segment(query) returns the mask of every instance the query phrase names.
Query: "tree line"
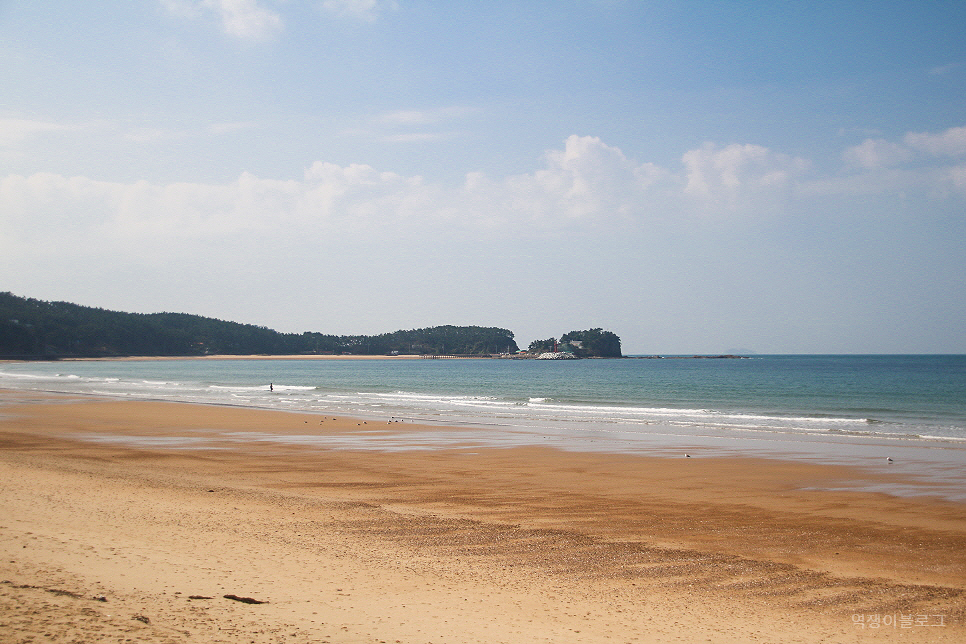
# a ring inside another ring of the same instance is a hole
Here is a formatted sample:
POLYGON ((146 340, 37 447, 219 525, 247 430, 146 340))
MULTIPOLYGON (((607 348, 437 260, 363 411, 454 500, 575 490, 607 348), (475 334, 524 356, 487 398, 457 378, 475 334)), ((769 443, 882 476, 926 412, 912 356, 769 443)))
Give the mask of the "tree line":
POLYGON ((447 355, 482 355, 518 351, 513 332, 501 328, 470 326, 443 326, 401 331, 371 336, 340 336, 311 332, 283 333, 264 327, 181 313, 126 313, 62 302, 50 302, 16 296, 9 292, 0 292, 0 356, 20 358, 143 356, 349 354, 360 355, 411 354, 447 355))

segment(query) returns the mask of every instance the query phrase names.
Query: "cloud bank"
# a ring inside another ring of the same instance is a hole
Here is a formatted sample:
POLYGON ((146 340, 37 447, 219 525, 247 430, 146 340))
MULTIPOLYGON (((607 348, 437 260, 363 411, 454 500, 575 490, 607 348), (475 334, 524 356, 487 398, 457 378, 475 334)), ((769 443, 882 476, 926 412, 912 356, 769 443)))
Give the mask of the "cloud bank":
MULTIPOLYGON (((569 136, 562 148, 545 152, 542 168, 526 174, 497 178, 470 172, 461 185, 448 186, 359 164, 341 166, 319 160, 298 179, 274 180, 245 173, 227 184, 115 182, 53 174, 11 175, 0 179, 0 212, 4 252, 27 256, 44 247, 57 252, 83 252, 84 247, 102 253, 142 252, 147 248, 159 249, 171 243, 208 242, 227 237, 315 236, 383 239, 472 234, 494 237, 534 237, 567 230, 610 236, 656 223, 718 221, 781 216, 810 195, 831 196, 875 192, 884 196, 917 189, 935 198, 962 200, 966 193, 966 165, 959 161, 966 152, 966 128, 953 128, 941 133, 908 133, 900 143, 871 138, 843 152, 851 170, 835 176, 818 176, 809 161, 750 144, 719 146, 710 143, 682 154, 680 167, 670 168, 631 160, 619 149, 591 136, 569 136), (896 174, 896 166, 917 164, 896 174)), ((57 128, 53 124, 7 123, 8 136, 57 128)))

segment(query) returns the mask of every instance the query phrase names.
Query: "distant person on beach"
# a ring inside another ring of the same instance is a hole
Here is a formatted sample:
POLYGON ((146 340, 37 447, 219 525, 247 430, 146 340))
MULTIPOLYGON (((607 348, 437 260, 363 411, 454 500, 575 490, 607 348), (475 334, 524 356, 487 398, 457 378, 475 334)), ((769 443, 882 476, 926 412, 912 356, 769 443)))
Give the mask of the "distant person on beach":
POLYGON ((270 383, 270 391, 273 391, 273 383, 270 383))

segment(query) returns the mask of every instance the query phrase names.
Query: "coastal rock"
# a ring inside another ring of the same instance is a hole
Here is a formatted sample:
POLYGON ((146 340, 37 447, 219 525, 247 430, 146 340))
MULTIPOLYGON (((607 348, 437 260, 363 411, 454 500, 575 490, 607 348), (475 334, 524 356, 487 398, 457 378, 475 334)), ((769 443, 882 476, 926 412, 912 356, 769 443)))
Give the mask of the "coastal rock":
POLYGON ((264 604, 269 602, 254 599, 249 597, 242 597, 232 594, 227 594, 222 597, 243 603, 250 604, 264 604))

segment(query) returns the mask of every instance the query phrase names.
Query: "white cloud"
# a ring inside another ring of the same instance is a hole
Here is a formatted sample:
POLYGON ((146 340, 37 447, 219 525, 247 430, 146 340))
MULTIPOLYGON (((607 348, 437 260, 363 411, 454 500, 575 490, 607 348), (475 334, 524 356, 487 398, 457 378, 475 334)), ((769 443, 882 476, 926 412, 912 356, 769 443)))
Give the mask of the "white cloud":
POLYGON ((207 0, 206 4, 216 10, 221 16, 223 28, 227 34, 240 38, 260 40, 272 37, 282 30, 283 24, 280 16, 276 13, 258 6, 255 0, 207 0))
POLYGON ((881 138, 867 139, 860 144, 846 149, 843 154, 843 159, 850 164, 869 170, 895 167, 908 162, 916 160, 928 163, 940 157, 956 157, 966 155, 966 127, 952 127, 938 134, 923 132, 909 132, 903 138, 902 143, 891 142, 881 138))
POLYGON ((689 151, 682 156, 686 178, 685 193, 701 200, 712 210, 734 210, 751 208, 756 199, 761 199, 773 206, 776 198, 780 199, 799 177, 809 169, 810 163, 804 159, 774 152, 765 147, 749 144, 732 144, 720 149, 712 143, 707 143, 701 148, 689 151))
POLYGON ((909 133, 904 137, 904 141, 909 147, 933 156, 960 156, 966 154, 966 127, 953 127, 939 134, 921 133, 909 133))
POLYGON ((327 11, 343 17, 349 17, 371 22, 375 20, 384 12, 398 10, 398 3, 394 0, 323 0, 321 6, 327 11))
POLYGON ((477 111, 475 108, 459 106, 450 106, 429 110, 402 110, 385 113, 376 117, 375 121, 380 125, 395 126, 405 126, 433 124, 445 121, 463 118, 477 111))
POLYGON ((478 110, 457 105, 429 110, 403 110, 385 113, 370 119, 371 129, 359 129, 345 133, 364 136, 389 143, 418 143, 445 140, 460 136, 460 132, 451 130, 441 131, 433 128, 445 122, 464 118, 478 110))
POLYGON ((0 146, 7 146, 24 141, 34 136, 47 133, 72 131, 78 129, 76 126, 55 123, 30 119, 0 118, 0 146))
POLYGON ((257 0, 161 0, 162 6, 172 15, 186 19, 196 19, 206 14, 213 14, 220 19, 223 31, 230 36, 247 40, 264 40, 272 38, 283 30, 284 26, 281 16, 277 13, 259 5, 257 0))
POLYGON ((671 174, 652 165, 632 163, 620 150, 593 137, 571 136, 562 150, 548 151, 543 170, 493 181, 479 174, 469 174, 464 186, 450 187, 428 184, 420 177, 381 172, 368 165, 343 166, 316 161, 299 180, 273 181, 246 173, 230 184, 175 183, 167 184, 108 182, 46 174, 7 177, 0 181, 0 232, 6 246, 32 249, 32 244, 57 245, 68 254, 90 252, 162 257, 172 242, 189 246, 234 238, 260 243, 276 239, 338 238, 384 240, 401 237, 463 238, 469 230, 526 236, 565 226, 619 227, 636 217, 646 216, 646 200, 657 194, 654 187, 673 180, 671 174))
MULTIPOLYGON (((172 241, 190 249, 234 238, 255 246, 288 240, 342 239, 390 242, 397 239, 464 239, 469 236, 526 239, 570 231, 586 235, 617 235, 658 222, 669 225, 682 218, 696 222, 710 214, 735 223, 749 214, 764 216, 791 212, 780 207, 812 198, 861 195, 895 195, 914 190, 928 199, 948 199, 966 195, 966 168, 962 165, 904 169, 868 163, 846 177, 813 177, 808 161, 754 145, 703 146, 683 154, 681 168, 670 169, 629 159, 621 150, 594 137, 571 135, 559 149, 547 151, 542 167, 529 173, 493 179, 479 172, 468 173, 462 185, 445 186, 363 165, 342 166, 317 161, 300 178, 284 181, 264 179, 247 172, 224 185, 184 182, 166 184, 109 182, 44 173, 0 178, 0 247, 21 255, 55 247, 68 254, 112 254, 140 257, 163 257, 172 241)), ((922 140, 945 151, 957 141, 957 129, 922 140)), ((880 158, 891 147, 877 143, 853 149, 880 158)))
POLYGON ((894 166, 907 161, 913 157, 913 153, 905 146, 881 139, 867 139, 862 144, 848 148, 843 154, 843 158, 849 163, 868 169, 894 166))
POLYGON ((564 149, 548 151, 544 156, 545 168, 531 173, 512 176, 502 180, 493 180, 478 172, 467 174, 463 189, 456 197, 458 203, 453 210, 472 213, 473 222, 485 228, 496 229, 523 235, 540 234, 572 228, 606 230, 616 230, 629 225, 635 226, 635 220, 665 217, 668 210, 666 206, 678 182, 671 173, 652 164, 639 165, 626 157, 620 149, 606 144, 596 137, 571 135, 566 141, 564 149))
MULTIPOLYGON (((562 151, 551 151, 546 154, 548 168, 537 172, 533 175, 532 184, 552 208, 558 208, 570 219, 589 217, 629 216, 638 210, 645 190, 653 183, 655 166, 648 164, 640 166, 628 159, 619 148, 606 145, 597 137, 572 135, 568 138, 562 151)), ((520 186, 522 182, 518 177, 515 185, 520 186)))

